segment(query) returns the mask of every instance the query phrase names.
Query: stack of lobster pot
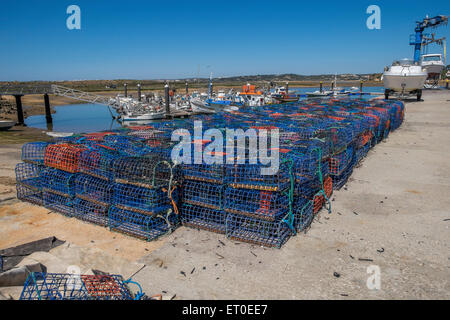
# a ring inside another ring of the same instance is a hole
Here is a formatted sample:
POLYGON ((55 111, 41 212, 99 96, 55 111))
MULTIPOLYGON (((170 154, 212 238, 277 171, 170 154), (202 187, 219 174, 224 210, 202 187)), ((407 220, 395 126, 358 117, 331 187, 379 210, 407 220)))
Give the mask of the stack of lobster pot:
POLYGON ((127 234, 149 241, 157 238, 175 229, 178 223, 178 199, 177 178, 174 168, 169 162, 157 155, 147 155, 136 157, 125 157, 114 161, 113 166, 114 182, 113 205, 109 210, 108 224, 110 229, 127 234))
POLYGON ((226 177, 227 187, 225 191, 225 210, 228 214, 226 221, 226 235, 230 239, 271 247, 280 247, 287 241, 294 230, 293 197, 293 186, 294 182, 292 161, 280 161, 278 170, 274 172, 265 165, 251 163, 251 158, 244 163, 226 164, 226 177))
MULTIPOLYGON (((225 167, 223 163, 206 164, 203 158, 197 165, 194 157, 192 157, 192 163, 183 165, 183 184, 181 216, 182 224, 189 227, 207 230, 218 233, 225 234, 226 222, 226 213, 224 210, 224 199, 226 186, 225 183, 225 167)), ((205 141, 196 139, 192 145, 192 149, 200 148, 203 155, 205 141)))

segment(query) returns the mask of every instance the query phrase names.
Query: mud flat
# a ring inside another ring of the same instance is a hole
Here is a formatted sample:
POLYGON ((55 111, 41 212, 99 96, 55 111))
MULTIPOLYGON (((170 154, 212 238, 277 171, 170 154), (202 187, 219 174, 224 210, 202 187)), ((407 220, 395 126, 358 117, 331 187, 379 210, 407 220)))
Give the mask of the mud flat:
MULTIPOLYGON (((347 185, 332 195, 332 215, 323 210, 308 232, 293 238, 281 249, 268 249, 227 240, 221 235, 182 227, 158 241, 148 243, 108 231, 103 228, 61 216, 46 209, 20 202, 15 198, 14 167, 20 160, 21 142, 0 143, 0 249, 53 235, 85 250, 98 250, 112 258, 111 263, 128 263, 137 268, 133 278, 141 284, 148 295, 167 292, 179 299, 442 299, 450 299, 450 150, 447 146, 450 139, 450 91, 425 91, 421 102, 407 101, 406 120, 400 128, 390 134, 389 138, 372 149, 359 167, 355 169, 347 185), (368 266, 379 266, 381 288, 372 290, 367 287, 368 266)), ((94 253, 86 251, 82 262, 86 265, 105 269, 94 253)), ((51 249, 50 254, 62 261, 69 259, 63 250, 51 249)))

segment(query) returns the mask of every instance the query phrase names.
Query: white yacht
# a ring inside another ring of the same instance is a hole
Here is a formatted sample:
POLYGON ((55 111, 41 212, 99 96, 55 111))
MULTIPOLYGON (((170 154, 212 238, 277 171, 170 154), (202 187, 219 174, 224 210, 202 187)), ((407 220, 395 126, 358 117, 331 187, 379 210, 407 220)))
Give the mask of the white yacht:
POLYGON ((410 59, 403 59, 392 62, 391 67, 386 67, 383 75, 383 79, 385 90, 385 98, 388 99, 390 93, 398 92, 402 94, 417 94, 417 100, 421 100, 422 89, 427 78, 427 73, 418 62, 410 59))
POLYGON ((440 75, 445 66, 443 59, 441 54, 426 54, 421 56, 421 64, 422 66, 428 74, 429 79, 430 78, 439 78, 440 75))

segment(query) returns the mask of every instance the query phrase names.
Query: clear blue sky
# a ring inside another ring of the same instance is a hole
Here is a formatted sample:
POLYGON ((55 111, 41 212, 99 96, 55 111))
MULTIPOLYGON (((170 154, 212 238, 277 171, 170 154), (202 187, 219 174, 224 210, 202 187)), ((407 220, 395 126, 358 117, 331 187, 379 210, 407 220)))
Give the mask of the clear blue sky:
MULTIPOLYGON (((127 78, 144 79, 196 77, 200 65, 200 76, 208 76, 211 71, 215 77, 239 75, 292 73, 305 74, 338 73, 362 73, 379 72, 395 58, 412 57, 414 49, 407 43, 417 21, 427 14, 431 16, 439 14, 450 15, 450 1, 446 0, 336 1, 293 1, 215 1, 175 1, 55 0, 29 1, 1 1, 0 36, 0 80, 64 80, 87 79, 120 79, 127 78), (366 7, 375 3, 381 7, 381 30, 367 30, 366 25, 366 7), (66 29, 67 7, 76 3, 81 9, 81 30, 70 30, 66 29)), ((437 29, 439 36, 446 36, 450 40, 450 26, 437 29)))

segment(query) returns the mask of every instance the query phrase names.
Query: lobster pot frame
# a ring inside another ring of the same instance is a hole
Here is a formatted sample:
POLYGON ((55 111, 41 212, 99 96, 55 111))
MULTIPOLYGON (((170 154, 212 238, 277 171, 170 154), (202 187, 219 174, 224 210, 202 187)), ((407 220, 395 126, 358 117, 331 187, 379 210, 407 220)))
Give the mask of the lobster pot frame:
POLYGON ((221 210, 216 210, 204 207, 187 204, 183 204, 180 211, 180 216, 182 224, 189 227, 203 229, 209 231, 218 233, 225 234, 225 228, 227 213, 221 210))
POLYGON ((353 169, 356 159, 356 155, 350 164, 340 175, 336 176, 331 176, 333 182, 333 186, 334 190, 339 190, 345 185, 353 171, 353 169))
POLYGON ((329 160, 329 174, 334 175, 340 175, 348 166, 352 160, 353 158, 354 149, 353 145, 348 145, 346 149, 338 154, 332 156, 329 160))
POLYGON ((224 185, 195 181, 191 181, 187 180, 184 184, 183 189, 183 203, 210 208, 211 209, 219 210, 223 209, 224 185))
POLYGON ((221 164, 186 164, 182 167, 184 179, 189 180, 203 181, 206 182, 220 184, 224 183, 225 179, 225 167, 221 164))
POLYGON ((27 143, 22 146, 22 153, 21 158, 23 162, 33 163, 43 165, 45 160, 45 151, 47 147, 50 144, 47 142, 29 142, 31 143, 27 143))
POLYGON ((338 128, 333 128, 328 130, 326 134, 328 140, 331 146, 331 149, 334 153, 345 148, 354 140, 353 131, 351 127, 340 127, 338 128))
POLYGON ((261 190, 268 191, 281 191, 289 187, 291 182, 288 164, 285 162, 281 162, 277 173, 270 175, 264 175, 261 170, 266 167, 258 164, 226 165, 226 182, 231 186, 235 188, 240 188, 261 190))
POLYGON ((86 147, 82 145, 72 144, 51 144, 47 146, 45 154, 45 160, 44 162, 46 166, 62 170, 67 172, 74 173, 79 172, 79 162, 81 154, 86 150, 86 147))
POLYGON ((371 131, 366 131, 359 135, 356 141, 357 148, 360 148, 366 146, 367 144, 371 145, 370 144, 373 138, 373 135, 371 131))
POLYGON ((321 185, 320 180, 318 177, 310 178, 303 177, 299 177, 295 182, 294 189, 294 195, 304 198, 309 199, 311 199, 316 192, 320 190, 322 186, 321 185))
POLYGON ((143 143, 143 140, 136 137, 128 136, 114 135, 110 135, 104 137, 103 145, 110 147, 116 150, 129 156, 143 156, 151 153, 151 148, 147 146, 143 143))
MULTIPOLYGON (((171 203, 167 193, 161 188, 150 189, 128 184, 123 184, 117 183, 114 188, 113 203, 116 204, 149 212, 158 212, 167 210, 171 207, 171 203)), ((177 189, 172 193, 172 197, 176 203, 177 201, 177 189)))
POLYGON ((43 166, 30 163, 18 163, 15 168, 16 182, 19 184, 38 189, 40 189, 42 185, 41 180, 41 173, 44 168, 43 166))
POLYGON ((49 209, 67 216, 71 217, 73 212, 73 197, 66 194, 61 193, 57 193, 51 190, 45 189, 43 191, 43 203, 45 207, 49 209))
POLYGON ((231 213, 238 214, 265 220, 273 221, 278 217, 283 216, 289 211, 289 197, 287 192, 274 192, 257 190, 237 189, 228 186, 225 191, 225 201, 224 206, 226 212, 231 213))
POLYGON ((357 149, 356 149, 355 153, 356 157, 356 162, 358 163, 364 158, 365 158, 370 149, 370 144, 367 144, 362 147, 357 149))
POLYGON ((117 151, 111 150, 106 149, 102 147, 97 147, 99 148, 94 150, 90 149, 85 151, 81 154, 79 164, 79 172, 86 174, 91 175, 95 177, 104 179, 109 180, 113 180, 113 175, 112 164, 114 160, 120 158, 121 156, 117 151))
POLYGON ((313 203, 313 211, 314 215, 318 213, 323 207, 330 198, 332 194, 333 190, 333 181, 330 175, 323 180, 323 189, 314 195, 312 203, 313 203))
POLYGON ((234 214, 229 214, 226 219, 226 236, 230 239, 263 246, 280 248, 289 238, 291 234, 291 230, 286 222, 282 219, 278 219, 274 221, 268 221, 246 216, 234 214))
POLYGON ((133 296, 126 283, 120 275, 82 275, 47 273, 36 273, 34 272, 30 274, 25 282, 23 290, 19 300, 132 300, 133 296))
POLYGON ((75 192, 77 197, 89 200, 106 204, 110 203, 112 201, 113 189, 114 185, 107 181, 102 179, 87 175, 80 174, 76 177, 75 182, 75 192))
POLYGON ((178 222, 178 216, 172 213, 169 215, 163 212, 159 215, 151 215, 151 213, 147 214, 119 206, 113 206, 109 209, 108 216, 108 225, 110 230, 122 233, 148 241, 153 240, 175 229, 178 222))
POLYGON ((73 209, 72 216, 81 220, 102 226, 108 226, 108 212, 110 205, 108 204, 88 200, 80 198, 77 196, 73 203, 73 209))
POLYGON ((43 205, 43 194, 41 189, 18 183, 16 186, 17 196, 19 200, 28 202, 34 204, 39 205, 43 205))
POLYGON ((294 209, 294 225, 297 232, 305 231, 311 224, 314 218, 314 210, 313 201, 302 198, 298 199, 294 209))
POLYGON ((44 169, 41 174, 41 179, 42 185, 45 189, 69 195, 70 196, 75 196, 75 180, 78 174, 73 174, 65 171, 49 168, 44 169))
MULTIPOLYGON (((144 187, 154 188, 160 186, 167 186, 171 178, 171 173, 170 164, 161 157, 156 155, 140 157, 129 157, 117 159, 113 164, 113 168, 114 178, 116 182, 130 184, 141 185, 144 187)), ((176 170, 175 169, 172 173, 172 181, 179 177, 176 174, 176 170)))
POLYGON ((100 142, 104 140, 105 136, 111 135, 115 135, 117 134, 116 132, 108 131, 105 131, 101 132, 97 132, 85 134, 82 136, 86 138, 87 139, 85 140, 94 141, 100 142))

